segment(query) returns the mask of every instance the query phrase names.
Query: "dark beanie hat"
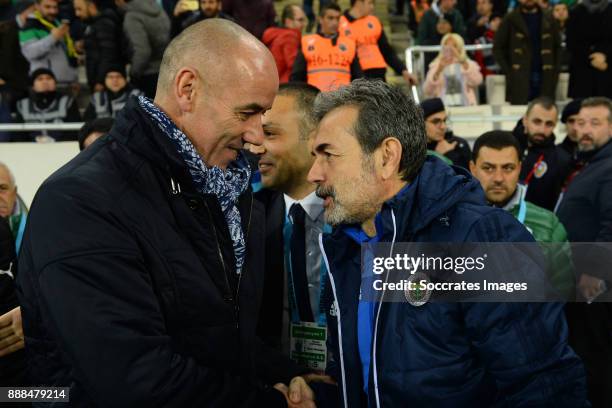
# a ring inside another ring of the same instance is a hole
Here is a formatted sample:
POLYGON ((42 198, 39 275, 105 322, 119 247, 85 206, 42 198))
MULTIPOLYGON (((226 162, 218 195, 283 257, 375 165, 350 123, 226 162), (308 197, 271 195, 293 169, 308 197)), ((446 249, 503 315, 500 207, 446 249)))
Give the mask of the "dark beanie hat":
POLYGON ((420 106, 423 111, 424 120, 425 119, 434 114, 446 110, 443 101, 439 98, 430 98, 432 99, 427 99, 421 102, 420 106))
POLYGON ((46 74, 49 75, 55 79, 56 79, 56 77, 52 70, 51 70, 47 68, 38 68, 31 73, 30 78, 31 84, 33 84, 35 80, 38 76, 46 74))
POLYGON ((566 123, 568 118, 573 115, 575 115, 579 113, 583 99, 582 98, 578 98, 573 100, 565 106, 562 112, 561 119, 561 123, 566 123))
POLYGON ((104 74, 105 78, 107 74, 111 72, 117 72, 121 74, 125 78, 127 78, 125 66, 117 64, 113 64, 105 69, 104 74))

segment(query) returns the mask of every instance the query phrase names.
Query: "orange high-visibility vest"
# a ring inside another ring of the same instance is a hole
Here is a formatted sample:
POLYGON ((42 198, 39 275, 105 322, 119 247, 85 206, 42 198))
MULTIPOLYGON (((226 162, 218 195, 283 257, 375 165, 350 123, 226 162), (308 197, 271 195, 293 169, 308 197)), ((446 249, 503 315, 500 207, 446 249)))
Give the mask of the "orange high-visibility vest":
POLYGON ((386 68, 386 63, 382 54, 378 46, 378 41, 382 34, 382 26, 377 17, 370 15, 350 22, 343 14, 340 19, 339 32, 343 35, 353 39, 357 45, 357 52, 362 70, 366 70, 378 68, 386 68))
POLYGON ((302 37, 302 52, 305 58, 307 66, 307 82, 324 92, 337 89, 341 86, 349 84, 351 80, 351 65, 356 55, 356 44, 352 39, 340 36, 337 39, 335 46, 332 43, 332 39, 326 38, 318 34, 312 34, 302 37))

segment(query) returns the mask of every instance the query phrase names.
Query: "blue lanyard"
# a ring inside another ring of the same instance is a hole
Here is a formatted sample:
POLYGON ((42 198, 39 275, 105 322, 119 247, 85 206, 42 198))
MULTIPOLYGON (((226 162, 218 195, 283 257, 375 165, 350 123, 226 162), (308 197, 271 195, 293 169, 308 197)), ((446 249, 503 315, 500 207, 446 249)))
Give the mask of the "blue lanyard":
MULTIPOLYGON (((371 289, 371 279, 374 275, 370 273, 373 269, 373 253, 368 244, 364 258, 365 266, 368 275, 362 277, 360 292, 361 294, 359 302, 358 307, 358 349, 362 366, 363 386, 365 392, 369 397, 369 380, 374 330, 374 325, 375 315, 379 305, 377 302, 360 299, 364 296, 373 296, 371 293, 367 295, 364 293, 371 289)), ((362 242, 367 242, 374 243, 379 242, 379 237, 370 238, 360 230, 359 232, 362 242)))
POLYGON ((26 224, 26 220, 27 216, 25 212, 22 212, 20 221, 17 234, 15 246, 16 246, 16 253, 19 254, 19 252, 23 238, 24 233, 26 224))
MULTIPOLYGON (((292 323, 298 323, 300 321, 297 308, 297 300, 293 280, 293 271, 291 265, 291 258, 290 243, 293 226, 288 216, 286 215, 283 230, 284 248, 284 257, 285 269, 287 272, 287 278, 289 301, 291 320, 292 323)), ((326 318, 325 309, 322 305, 323 296, 325 288, 325 280, 327 276, 327 270, 324 262, 321 259, 320 268, 320 284, 318 313, 317 324, 322 327, 326 326, 326 318)), ((324 224, 323 233, 331 233, 332 229, 328 224, 324 224)))

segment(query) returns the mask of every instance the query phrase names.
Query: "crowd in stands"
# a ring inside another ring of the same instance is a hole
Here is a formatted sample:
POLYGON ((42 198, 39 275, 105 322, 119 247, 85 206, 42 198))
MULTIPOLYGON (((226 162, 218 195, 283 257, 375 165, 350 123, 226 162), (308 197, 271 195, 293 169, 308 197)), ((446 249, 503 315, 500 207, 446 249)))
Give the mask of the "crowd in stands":
MULTIPOLYGON (((308 148, 309 136, 300 134, 314 127, 313 112, 294 114, 318 98, 353 82, 358 87, 382 85, 391 71, 411 86, 420 86, 424 98, 420 103, 428 156, 436 156, 466 178, 480 183, 479 200, 513 214, 538 242, 556 243, 612 241, 612 35, 612 4, 606 0, 509 0, 434 0, 395 1, 393 15, 409 14, 406 21, 417 45, 437 45, 439 50, 425 55, 427 71, 422 78, 410 71, 393 48, 384 27, 374 12, 374 0, 350 0, 349 8, 343 10, 334 0, 287 5, 277 17, 272 0, 13 0, 0 3, 0 123, 85 123, 80 131, 48 130, 0 133, 0 142, 33 142, 78 141, 80 150, 85 150, 112 129, 119 111, 135 113, 137 104, 150 108, 152 117, 163 116, 149 100, 155 96, 162 67, 166 46, 207 19, 226 19, 245 28, 272 52, 282 89, 263 122, 264 150, 252 180, 259 176, 265 188, 286 193, 280 207, 284 223, 301 218, 302 229, 311 228, 299 203, 309 196, 315 201, 314 184, 305 178, 315 161, 308 148), (480 104, 486 76, 505 74, 507 102, 527 107, 512 132, 492 131, 481 135, 472 146, 449 127, 448 107, 480 104), (561 106, 554 101, 560 72, 568 71, 570 103, 561 106), (282 146, 283 126, 293 129, 293 152, 282 146), (557 144, 554 132, 559 120, 566 126, 567 137, 557 144), (308 194, 290 202, 287 196, 308 185, 308 194), (291 184, 284 178, 301 177, 300 188, 281 190, 291 184), (476 44, 492 46, 472 52, 466 51, 466 45, 476 44), (79 66, 86 77, 79 81, 79 66), (291 168, 301 164, 299 173, 291 168)), ((594 408, 611 406, 610 381, 610 303, 591 306, 579 302, 564 309, 570 329, 569 342, 585 364, 590 398, 594 408)), ((559 292, 582 301, 592 301, 602 294, 610 302, 609 277, 582 273, 574 283, 567 251, 560 245, 560 252, 544 253, 556 266, 550 280, 559 292)), ((0 231, 11 237, 0 242, 16 254, 19 250, 28 209, 17 194, 17 182, 8 167, 0 162, 0 231)), ((0 359, 0 367, 13 367, 12 380, 23 378, 23 337, 9 351, 0 349, 0 358, 12 353, 11 360, 0 359)), ((302 292, 315 295, 305 309, 296 300, 288 306, 310 317, 303 320, 314 324, 318 292, 304 279, 302 292)), ((271 347, 287 341, 278 336, 281 324, 281 297, 283 281, 275 292, 277 321, 272 323, 271 347)), ((301 268, 320 272, 322 264, 300 259, 301 268)), ((18 308, 13 297, 0 308, 0 316, 18 308)), ((321 209, 316 218, 318 232, 326 232, 321 209)), ((0 257, 0 271, 10 271, 11 263, 0 257)), ((449 168, 431 157, 439 174, 449 168)), ((300 240, 300 251, 316 242, 300 240)), ((282 270, 287 264, 274 265, 282 270)))
MULTIPOLYGON (((505 75, 507 103, 523 105, 542 95, 554 99, 560 72, 569 72, 569 97, 612 96, 612 76, 608 62, 612 56, 612 32, 604 23, 612 20, 612 6, 605 0, 559 1, 531 0, 431 0, 395 1, 393 15, 408 15, 407 24, 416 45, 439 45, 441 51, 424 53, 426 73, 409 72, 390 43, 381 22, 374 12, 375 0, 350 0, 348 9, 342 10, 336 1, 319 1, 316 11, 311 0, 285 6, 277 19, 273 0, 35 0, 8 0, 0 5, 0 114, 2 123, 36 122, 57 123, 87 120, 116 113, 130 95, 154 96, 163 51, 170 40, 194 23, 210 18, 223 18, 238 23, 264 42, 275 56, 281 82, 302 81, 328 91, 362 76, 384 79, 389 66, 410 85, 419 85, 424 97, 440 97, 447 106, 467 106, 486 103, 485 77, 494 74, 505 75), (40 68, 50 70, 56 88, 41 99, 40 90, 35 90, 33 74, 40 68), (63 96, 70 96, 78 106, 80 114, 64 115, 60 101, 63 96), (464 46, 473 44, 489 45, 483 49, 466 53, 464 46), (83 66, 86 79, 79 80, 79 66, 83 66), (30 108, 25 117, 18 106, 30 108)), ((0 133, 0 141, 22 140, 51 141, 55 137, 41 138, 4 133, 0 133)), ((68 131, 68 137, 75 139, 76 133, 68 131)))

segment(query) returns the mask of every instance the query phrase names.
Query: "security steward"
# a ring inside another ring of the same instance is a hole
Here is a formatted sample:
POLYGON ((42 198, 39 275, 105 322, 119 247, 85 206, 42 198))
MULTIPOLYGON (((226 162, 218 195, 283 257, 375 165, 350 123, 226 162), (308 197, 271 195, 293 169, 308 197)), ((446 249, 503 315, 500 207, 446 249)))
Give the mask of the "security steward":
POLYGON ((337 4, 331 3, 322 8, 319 17, 320 31, 316 34, 304 36, 301 43, 301 49, 297 54, 289 81, 306 82, 324 92, 337 89, 341 86, 349 84, 353 80, 363 76, 357 53, 357 46, 353 39, 340 35, 338 31, 341 9, 337 4))
POLYGON ((141 91, 132 87, 127 81, 125 69, 123 66, 111 66, 106 70, 105 77, 104 90, 96 92, 92 95, 90 102, 85 112, 84 117, 85 121, 90 121, 99 118, 115 118, 118 112, 124 107, 131 96, 137 96, 142 95, 141 91))
POLYGON ((372 14, 374 9, 375 0, 350 0, 351 8, 345 11, 340 18, 339 30, 341 34, 354 40, 357 45, 357 54, 359 58, 361 68, 366 78, 380 79, 384 81, 388 65, 395 71, 397 75, 402 75, 409 84, 416 84, 416 78, 409 73, 405 65, 399 58, 388 41, 380 20, 372 14))
MULTIPOLYGON (((31 73, 31 82, 32 86, 29 97, 19 100, 16 105, 17 111, 15 121, 19 123, 57 123, 80 122, 81 118, 76 101, 72 96, 60 94, 57 90, 57 82, 55 74, 48 68, 38 68, 31 73)), ((11 141, 21 141, 52 142, 57 141, 76 140, 76 133, 72 132, 52 131, 43 130, 34 132, 23 132, 12 136, 11 141)))

